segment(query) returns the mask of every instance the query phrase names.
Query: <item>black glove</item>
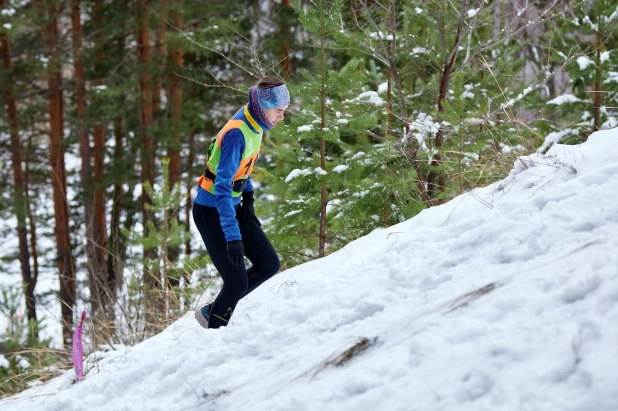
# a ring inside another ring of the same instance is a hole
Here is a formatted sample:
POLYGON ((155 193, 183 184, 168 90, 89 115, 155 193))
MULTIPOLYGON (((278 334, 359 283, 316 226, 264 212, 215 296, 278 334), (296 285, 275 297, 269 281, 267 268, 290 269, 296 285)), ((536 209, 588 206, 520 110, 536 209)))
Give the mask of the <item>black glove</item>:
POLYGON ((227 255, 230 262, 235 266, 240 266, 243 262, 244 252, 244 248, 241 240, 236 240, 227 242, 227 255))
POLYGON ((243 221, 244 219, 248 217, 255 221, 261 227, 261 223, 255 215, 254 204, 255 201, 253 195, 253 191, 242 192, 242 205, 239 211, 239 221, 243 221))

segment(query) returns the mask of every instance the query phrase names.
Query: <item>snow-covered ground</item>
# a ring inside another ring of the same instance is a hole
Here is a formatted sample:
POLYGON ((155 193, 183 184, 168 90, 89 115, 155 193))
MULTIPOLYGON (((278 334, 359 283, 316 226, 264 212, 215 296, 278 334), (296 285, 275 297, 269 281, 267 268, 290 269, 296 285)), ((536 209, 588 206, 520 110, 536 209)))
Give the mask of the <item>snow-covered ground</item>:
POLYGON ((407 410, 514 410, 618 411, 618 129, 596 133, 581 146, 554 145, 546 155, 536 154, 518 159, 509 177, 488 187, 469 192, 389 229, 375 231, 329 256, 283 272, 241 302, 229 328, 205 331, 198 326, 191 311, 159 335, 133 347, 119 347, 114 351, 92 354, 86 361, 87 379, 77 384, 73 372, 1 402, 2 410, 407 410))

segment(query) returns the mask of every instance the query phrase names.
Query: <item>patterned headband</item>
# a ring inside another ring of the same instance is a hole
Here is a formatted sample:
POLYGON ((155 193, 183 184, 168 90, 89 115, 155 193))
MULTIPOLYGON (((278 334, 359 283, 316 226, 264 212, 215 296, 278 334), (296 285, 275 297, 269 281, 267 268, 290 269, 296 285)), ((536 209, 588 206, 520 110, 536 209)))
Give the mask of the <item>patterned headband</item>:
POLYGON ((265 110, 277 108, 287 106, 290 104, 290 97, 289 92, 285 84, 279 86, 271 88, 259 90, 257 92, 260 106, 265 110))
POLYGON ((249 89, 249 104, 252 111, 258 118, 261 123, 268 129, 272 128, 274 125, 271 124, 266 117, 264 110, 281 107, 289 105, 290 101, 289 91, 285 85, 267 89, 259 90, 257 86, 255 85, 249 89))

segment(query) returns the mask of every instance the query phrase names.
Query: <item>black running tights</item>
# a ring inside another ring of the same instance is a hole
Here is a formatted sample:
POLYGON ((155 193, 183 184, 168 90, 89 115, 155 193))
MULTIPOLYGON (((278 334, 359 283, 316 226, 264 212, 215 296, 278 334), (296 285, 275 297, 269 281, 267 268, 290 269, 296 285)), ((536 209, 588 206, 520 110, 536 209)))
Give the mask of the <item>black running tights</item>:
POLYGON ((279 271, 280 263, 279 259, 273 247, 261 228, 255 221, 248 217, 239 223, 245 255, 253 265, 247 270, 244 263, 239 266, 235 266, 228 260, 226 239, 220 223, 220 215, 215 207, 204 206, 194 203, 193 208, 193 218, 212 261, 222 278, 224 283, 223 287, 213 303, 209 320, 209 328, 217 328, 227 325, 237 304, 240 300, 279 271))

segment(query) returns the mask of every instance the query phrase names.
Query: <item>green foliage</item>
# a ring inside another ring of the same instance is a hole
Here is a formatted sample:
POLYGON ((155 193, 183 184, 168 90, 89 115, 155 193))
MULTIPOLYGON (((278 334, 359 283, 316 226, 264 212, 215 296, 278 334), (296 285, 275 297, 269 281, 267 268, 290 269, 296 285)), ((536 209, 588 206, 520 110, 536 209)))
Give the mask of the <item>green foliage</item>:
POLYGON ((190 237, 190 233, 186 231, 178 220, 177 212, 182 202, 180 184, 169 187, 169 159, 165 158, 161 161, 162 169, 162 185, 155 190, 150 183, 144 184, 143 188, 150 196, 153 204, 145 204, 146 208, 155 214, 157 223, 149 220, 147 235, 124 229, 123 234, 128 241, 130 245, 139 245, 144 251, 153 249, 154 253, 146 254, 140 260, 146 272, 155 277, 155 284, 159 286, 159 291, 145 289, 146 283, 135 279, 129 282, 128 290, 132 301, 139 301, 143 292, 153 293, 161 298, 163 302, 162 311, 157 313, 160 321, 166 321, 169 317, 176 318, 179 314, 181 295, 187 302, 195 299, 194 290, 189 287, 190 280, 195 272, 204 268, 208 262, 205 257, 196 257, 184 256, 175 262, 170 260, 170 249, 183 245, 190 237), (179 284, 174 289, 171 284, 179 284), (183 284, 181 278, 186 280, 183 284))
MULTIPOLYGON (((351 184, 350 179, 357 181, 361 170, 351 168, 347 163, 358 152, 369 147, 365 132, 375 124, 377 107, 354 99, 364 81, 361 59, 353 59, 347 63, 340 72, 329 71, 324 79, 326 92, 324 126, 322 128, 321 100, 311 98, 321 87, 322 79, 320 73, 304 72, 305 81, 297 85, 289 85, 292 95, 300 97, 307 102, 299 113, 289 123, 274 129, 272 133, 273 147, 266 151, 273 154, 276 163, 267 182, 269 191, 277 197, 274 203, 277 227, 271 233, 287 264, 295 264, 316 254, 320 222, 321 190, 323 180, 327 184, 329 206, 328 241, 338 248, 350 238, 343 226, 338 229, 330 223, 331 219, 341 218, 340 211, 352 197, 353 192, 344 188, 351 184), (320 146, 324 138, 326 156, 325 161, 326 168, 322 170, 320 146)), ((347 231, 356 228, 348 226, 347 231)))
POLYGON ((11 286, 1 286, 0 291, 0 312, 8 321, 7 328, 0 335, 0 397, 9 394, 13 394, 28 388, 30 383, 49 371, 44 368, 48 367, 56 361, 57 357, 53 351, 49 349, 50 339, 41 340, 37 338, 43 329, 41 322, 29 321, 23 313, 22 306, 23 291, 19 287, 11 286))
POLYGON ((569 15, 556 21, 552 27, 557 33, 554 47, 550 52, 549 56, 553 63, 564 65, 565 71, 569 76, 569 92, 547 102, 543 109, 546 118, 537 123, 545 135, 551 133, 551 142, 541 146, 543 150, 558 142, 565 144, 580 144, 595 130, 595 114, 598 115, 598 127, 603 130, 618 126, 615 107, 618 100, 618 55, 615 50, 618 45, 618 6, 613 2, 605 0, 595 0, 592 4, 581 3, 576 6, 573 16, 569 15))
POLYGON ((279 126, 272 131, 272 145, 265 150, 275 158, 266 185, 273 199, 269 211, 274 217, 268 231, 282 256, 284 267, 289 267, 316 257, 318 253, 322 184, 326 184, 327 195, 326 222, 327 252, 331 252, 376 228, 402 221, 406 212, 417 212, 423 208, 410 194, 413 178, 406 169, 406 161, 388 135, 379 142, 367 132, 377 127, 380 120, 385 116, 386 101, 375 91, 368 90, 373 60, 357 57, 350 59, 337 71, 325 66, 335 46, 334 39, 340 31, 341 2, 317 2, 315 6, 304 9, 299 18, 305 28, 314 34, 315 69, 302 71, 302 82, 288 85, 292 97, 302 100, 302 109, 283 126, 279 126), (321 143, 325 148, 325 158, 321 157, 321 143))
POLYGON ((397 6, 395 22, 397 44, 393 47, 393 28, 389 21, 388 7, 362 7, 350 18, 337 2, 316 2, 312 6, 299 8, 299 20, 313 36, 314 70, 303 71, 301 82, 290 86, 291 95, 301 102, 301 110, 287 122, 272 131, 272 145, 267 148, 274 158, 270 163, 269 178, 265 182, 271 201, 271 234, 288 267, 316 257, 319 231, 321 183, 326 182, 328 201, 327 226, 328 250, 332 251, 376 228, 391 225, 413 216, 428 205, 420 197, 419 184, 425 184, 430 170, 446 176, 446 188, 436 196, 446 200, 481 185, 489 184, 507 173, 515 155, 528 151, 540 144, 538 132, 516 120, 513 106, 538 99, 538 86, 517 81, 517 76, 524 68, 523 45, 515 41, 502 41, 494 34, 494 9, 487 7, 469 15, 463 28, 475 27, 462 38, 440 111, 438 99, 444 68, 455 44, 455 30, 443 29, 457 26, 461 10, 436 2, 412 2, 397 6), (319 145, 323 139, 326 147, 326 169, 322 171, 319 145), (417 150, 418 172, 407 153, 412 149, 417 150), (442 126, 444 143, 438 147, 434 138, 442 126), (427 165, 436 154, 443 160, 438 167, 427 165), (343 65, 333 57, 343 50, 345 56, 343 65), (390 61, 392 50, 398 77, 394 76, 390 61), (407 123, 411 126, 409 134, 402 133, 407 123), (322 91, 326 97, 326 104, 321 104, 322 91), (391 95, 386 91, 390 80, 391 95))

